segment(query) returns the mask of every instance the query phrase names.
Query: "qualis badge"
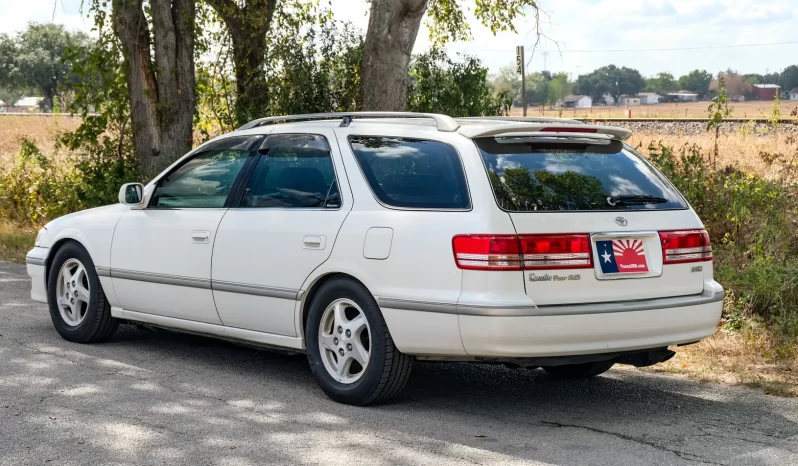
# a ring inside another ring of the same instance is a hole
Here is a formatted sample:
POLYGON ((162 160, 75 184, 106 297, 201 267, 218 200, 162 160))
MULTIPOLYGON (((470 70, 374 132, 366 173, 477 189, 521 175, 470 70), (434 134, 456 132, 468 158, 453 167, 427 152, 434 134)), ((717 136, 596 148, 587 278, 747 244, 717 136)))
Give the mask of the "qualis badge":
POLYGON ((613 240, 597 241, 596 245, 598 252, 601 269, 604 274, 633 273, 644 273, 649 271, 646 258, 643 241, 635 239, 622 239, 620 240, 613 240))

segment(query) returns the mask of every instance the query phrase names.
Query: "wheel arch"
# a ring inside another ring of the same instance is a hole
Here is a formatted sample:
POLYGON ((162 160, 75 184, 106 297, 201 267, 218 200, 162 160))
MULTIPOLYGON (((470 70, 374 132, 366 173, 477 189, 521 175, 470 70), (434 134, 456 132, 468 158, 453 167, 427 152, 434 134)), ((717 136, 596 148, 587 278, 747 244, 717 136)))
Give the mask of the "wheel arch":
POLYGON ((300 311, 299 320, 300 328, 297 329, 300 334, 301 338, 305 339, 305 332, 310 306, 315 296, 325 283, 335 278, 343 278, 348 279, 362 286, 373 298, 374 295, 364 282, 351 274, 343 272, 327 272, 316 277, 310 284, 307 291, 302 294, 300 305, 300 311))
POLYGON ((79 239, 69 236, 59 238, 50 248, 45 263, 45 290, 49 282, 49 275, 54 258, 58 251, 66 244, 73 242, 82 247, 92 259, 94 262, 94 258, 89 250, 79 239))

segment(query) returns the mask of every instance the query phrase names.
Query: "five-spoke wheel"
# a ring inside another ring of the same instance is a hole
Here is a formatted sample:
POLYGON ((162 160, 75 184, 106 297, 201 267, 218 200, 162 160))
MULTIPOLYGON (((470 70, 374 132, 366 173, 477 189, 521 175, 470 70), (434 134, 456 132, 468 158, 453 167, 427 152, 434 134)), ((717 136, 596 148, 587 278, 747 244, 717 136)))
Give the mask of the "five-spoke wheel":
POLYGON ((357 304, 347 298, 342 298, 331 303, 325 311, 322 317, 318 338, 322 353, 322 361, 326 370, 338 382, 348 384, 355 382, 362 377, 368 364, 370 356, 370 331, 368 322, 363 312, 357 304))
POLYGON ((90 286, 85 267, 78 259, 70 258, 63 264, 58 273, 56 293, 57 303, 61 316, 68 325, 72 326, 78 326, 82 322, 86 315, 90 301, 90 286))

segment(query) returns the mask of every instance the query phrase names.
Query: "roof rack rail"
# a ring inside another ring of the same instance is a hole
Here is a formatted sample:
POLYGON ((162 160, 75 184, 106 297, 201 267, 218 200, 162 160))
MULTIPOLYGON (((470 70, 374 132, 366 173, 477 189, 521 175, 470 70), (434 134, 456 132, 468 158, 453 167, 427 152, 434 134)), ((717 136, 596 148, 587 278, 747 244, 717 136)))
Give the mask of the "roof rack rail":
POLYGON ((583 124, 583 122, 579 120, 565 118, 545 117, 534 117, 512 116, 480 116, 478 117, 464 117, 456 118, 457 121, 510 121, 534 123, 552 123, 575 124, 583 124))
POLYGON ((435 121, 438 131, 452 132, 456 131, 461 126, 456 120, 447 115, 426 113, 402 112, 337 112, 333 113, 318 113, 267 117, 254 120, 237 129, 238 130, 245 130, 276 122, 280 122, 304 120, 315 120, 342 119, 340 126, 344 127, 348 126, 354 118, 420 118, 431 119, 435 121))

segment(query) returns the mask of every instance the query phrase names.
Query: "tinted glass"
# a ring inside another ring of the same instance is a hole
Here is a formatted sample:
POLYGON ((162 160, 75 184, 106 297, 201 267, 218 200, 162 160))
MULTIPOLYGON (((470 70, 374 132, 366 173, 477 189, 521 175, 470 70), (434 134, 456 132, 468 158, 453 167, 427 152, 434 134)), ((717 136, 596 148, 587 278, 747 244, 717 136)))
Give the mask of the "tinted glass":
POLYGON ((444 209, 467 209, 470 205, 467 186, 462 165, 457 152, 450 145, 440 142, 416 139, 383 137, 349 136, 350 145, 361 168, 376 197, 385 205, 405 208, 444 209))
POLYGON ((485 164, 499 207, 511 211, 619 210, 683 209, 687 207, 682 197, 668 182, 639 155, 625 148, 618 141, 606 145, 522 142, 510 138, 476 140, 485 164))
POLYGON ((247 158, 253 154, 253 138, 233 138, 210 145, 205 151, 198 154, 161 180, 157 186, 150 207, 194 208, 218 208, 223 207, 230 191, 247 158))
POLYGON ((312 135, 274 135, 267 138, 261 151, 263 153, 248 183, 240 204, 241 207, 278 208, 339 208, 341 203, 328 144, 324 137, 312 135))

